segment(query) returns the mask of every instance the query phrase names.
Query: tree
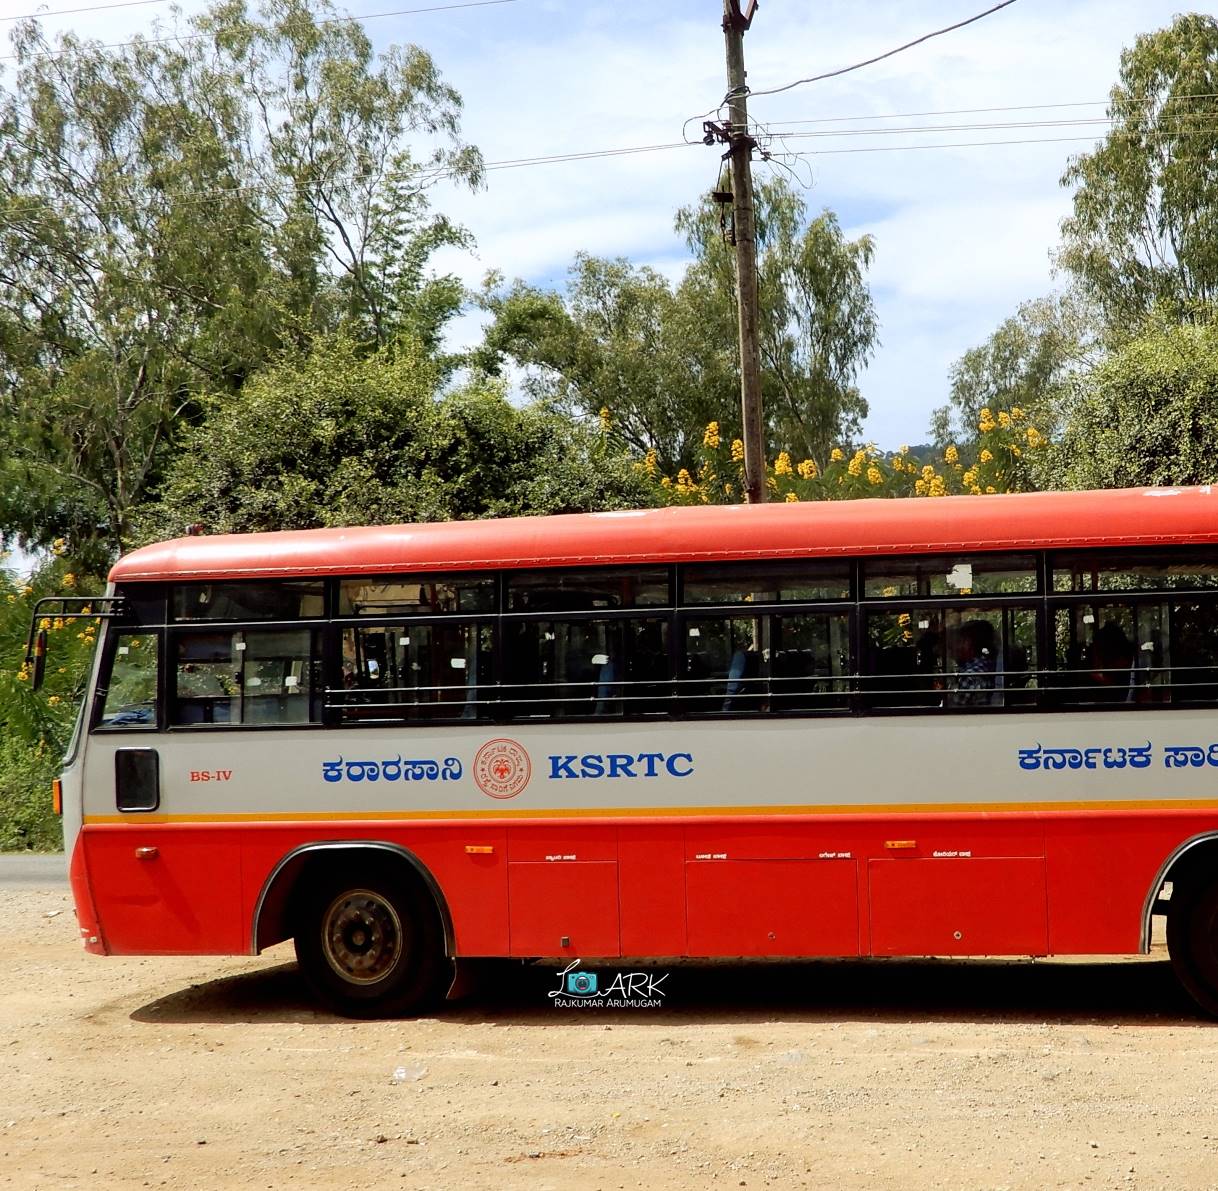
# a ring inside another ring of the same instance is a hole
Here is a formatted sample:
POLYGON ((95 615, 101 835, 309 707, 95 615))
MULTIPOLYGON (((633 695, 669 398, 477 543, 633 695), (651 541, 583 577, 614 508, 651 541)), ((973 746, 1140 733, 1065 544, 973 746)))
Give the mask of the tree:
MULTIPOLYGON (((761 181, 756 190, 760 343, 763 373, 763 397, 768 445, 772 451, 780 445, 822 460, 837 441, 855 436, 868 409, 854 382, 878 343, 878 324, 864 275, 874 256, 874 239, 866 234, 853 242, 844 237, 835 215, 827 209, 809 222, 804 201, 784 180, 761 181)), ((733 348, 733 368, 736 364, 737 327, 734 253, 720 226, 721 208, 706 197, 699 206, 681 209, 675 220, 696 257, 682 287, 700 318, 700 331, 733 348)))
POLYGON ((1061 181, 1076 188, 1072 216, 1064 222, 1060 262, 1102 312, 1109 334, 1120 340, 1136 334, 1146 316, 1158 306, 1175 319, 1208 316, 1218 292, 1218 19, 1197 13, 1178 16, 1167 28, 1141 36, 1122 54, 1119 81, 1111 91, 1108 113, 1113 125, 1098 150, 1073 158, 1061 181))
POLYGON ((689 461, 706 422, 730 414, 739 391, 731 352, 701 331, 681 289, 675 293, 661 273, 632 265, 626 259, 606 260, 579 253, 570 269, 566 297, 517 282, 504 291, 496 274, 488 278, 480 301, 495 316, 474 359, 488 374, 497 374, 508 357, 525 369, 525 387, 534 398, 551 403, 572 416, 597 417, 602 409, 609 410, 615 436, 639 456, 654 449, 666 460, 689 461))
POLYGON ((202 523, 209 532, 240 532, 357 524, 377 524, 635 507, 648 503, 642 477, 625 458, 608 450, 601 435, 573 425, 537 405, 518 409, 505 399, 499 385, 482 381, 436 398, 441 371, 417 342, 402 341, 369 356, 348 336, 320 340, 308 354, 294 353, 250 379, 240 397, 219 395, 201 424, 190 431, 168 471, 160 496, 141 516, 140 537, 147 540, 180 535, 190 523, 202 523))
POLYGON ((195 19, 182 39, 139 40, 114 52, 67 34, 51 47, 34 22, 22 23, 14 36, 17 76, 0 101, 0 377, 0 433, 11 447, 0 467, 0 533, 38 546, 67 535, 74 553, 96 560, 129 542, 133 513, 151 490, 184 425, 201 416, 200 392, 239 392, 246 379, 282 348, 345 322, 376 345, 408 330, 433 341, 458 300, 452 280, 426 281, 423 266, 435 246, 462 239, 445 221, 427 216, 424 187, 441 170, 477 182, 481 161, 458 137, 459 96, 440 81, 430 57, 416 47, 392 50, 377 62, 358 22, 330 20, 325 0, 267 0, 260 21, 250 18, 239 0, 227 0, 195 19))
POLYGON ((1200 484, 1218 481, 1218 327, 1212 323, 1176 325, 1162 321, 1072 380, 1062 411, 1062 425, 1056 445, 1039 457, 1039 486, 1082 489, 1150 485, 1200 484))
MULTIPOLYGON (((678 212, 677 222, 695 257, 675 288, 655 270, 580 255, 573 264, 565 296, 517 283, 505 292, 498 277, 490 277, 481 301, 494 317, 474 361, 493 374, 509 359, 528 370, 526 381, 533 395, 545 397, 571 413, 591 417, 608 408, 615 433, 636 453, 654 450, 667 467, 691 466, 707 422, 718 422, 727 436, 738 433, 740 422, 734 263, 719 224, 719 210, 711 201, 678 212)), ((803 202, 784 182, 761 183, 757 191, 764 401, 768 441, 823 458, 837 440, 856 434, 867 407, 853 382, 876 343, 877 326, 864 275, 874 250, 869 236, 848 242, 829 211, 808 222, 803 202)))
POLYGON ((1066 374, 1089 360, 1093 336, 1088 312, 1076 295, 1069 292, 1023 303, 981 346, 970 349, 951 367, 949 402, 932 413, 931 436, 940 449, 954 443, 969 452, 978 439, 978 425, 986 408, 992 415, 1017 409, 1050 418, 1052 397, 1066 374))

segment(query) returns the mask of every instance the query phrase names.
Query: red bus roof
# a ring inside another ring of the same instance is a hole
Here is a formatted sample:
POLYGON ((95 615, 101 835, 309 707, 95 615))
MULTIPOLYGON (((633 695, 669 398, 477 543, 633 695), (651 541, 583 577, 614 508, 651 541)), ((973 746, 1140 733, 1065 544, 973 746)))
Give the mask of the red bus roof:
POLYGON ((1218 489, 1207 487, 1099 491, 687 507, 552 516, 179 538, 139 549, 118 560, 110 574, 111 581, 191 580, 469 570, 804 557, 972 552, 1033 548, 1061 548, 1218 542, 1218 489))

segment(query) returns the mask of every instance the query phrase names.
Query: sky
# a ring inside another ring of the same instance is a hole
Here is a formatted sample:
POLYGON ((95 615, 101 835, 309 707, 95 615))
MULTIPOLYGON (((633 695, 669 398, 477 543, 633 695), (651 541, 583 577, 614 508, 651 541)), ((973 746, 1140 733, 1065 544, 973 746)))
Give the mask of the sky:
MULTIPOLYGON (((775 149, 802 155, 788 160, 810 212, 833 209, 847 236, 873 235, 876 255, 868 277, 880 324, 880 346, 858 381, 870 408, 863 435, 885 449, 926 440, 930 411, 946 400, 952 363, 987 337, 1020 303, 1053 290, 1052 258, 1071 197, 1058 181, 1071 155, 1088 151, 1103 134, 1106 97, 1117 76, 1120 52, 1140 34, 1166 26, 1183 5, 1152 0, 1020 0, 995 14, 861 70, 750 101, 750 117, 784 138, 775 149)), ((462 132, 490 164, 485 187, 473 193, 444 183, 433 190, 433 204, 472 232, 473 252, 445 251, 436 264, 476 287, 489 269, 539 285, 561 287, 576 252, 629 259, 679 278, 688 254, 673 228, 673 213, 708 189, 717 176, 719 152, 698 141, 701 116, 718 106, 726 88, 720 0, 655 0, 650 4, 605 0, 520 0, 426 12, 402 12, 461 0, 353 0, 341 10, 362 18, 375 46, 419 43, 465 100, 462 132), (690 145, 628 155, 509 169, 494 164, 531 157, 678 143, 690 117, 690 145)), ((991 0, 763 0, 744 42, 750 87, 757 92, 864 60, 991 7, 991 0)), ((84 13, 49 15, 104 0, 0 0, 0 19, 40 11, 44 27, 117 42, 174 17, 161 0, 84 13)), ((480 316, 470 312, 452 324, 450 343, 460 347, 479 340, 480 316)), ((186 0, 188 14, 204 5, 186 0)))

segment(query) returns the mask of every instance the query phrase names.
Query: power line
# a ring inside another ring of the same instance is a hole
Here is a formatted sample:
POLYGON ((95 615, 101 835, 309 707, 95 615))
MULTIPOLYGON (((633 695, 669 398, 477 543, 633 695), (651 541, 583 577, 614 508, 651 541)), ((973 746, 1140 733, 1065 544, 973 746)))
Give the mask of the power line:
MULTIPOLYGON (((760 126, 760 134, 785 139, 841 137, 890 136, 912 133, 942 132, 991 131, 1042 128, 1069 128, 1090 125, 1112 125, 1120 122, 1116 118, 1106 117, 1090 118, 994 122, 843 129, 832 129, 768 132, 768 125, 760 126)), ((1173 116, 1160 117, 1153 129, 1147 130, 1147 135, 1157 132, 1168 135, 1176 135, 1213 126, 1218 119, 1218 113, 1197 112, 1173 116)), ((1132 131, 1121 135, 1143 135, 1132 131)))
POLYGON ((1001 2, 988 9, 962 21, 934 31, 877 56, 833 71, 795 81, 780 87, 765 90, 749 91, 751 97, 770 95, 781 93, 799 86, 846 74, 891 57, 931 39, 963 27, 980 20, 1014 3, 1016 0, 1003 0, 1001 2))
MULTIPOLYGON (((1019 111, 1028 111, 1101 106, 1110 103, 1109 98, 1090 101, 1076 101, 1034 104, 1023 104, 964 109, 950 109, 877 114, 855 115, 767 121, 767 126, 859 122, 872 119, 878 120, 920 118, 945 116, 992 114, 1019 111)), ((1218 99, 1218 93, 1199 93, 1167 97, 1165 103, 1179 102, 1189 100, 1218 99)), ((1149 104, 1158 102, 1157 97, 1149 97, 1138 102, 1149 104)))
POLYGON ((13 16, 0 16, 0 22, 8 22, 31 19, 40 20, 44 18, 93 12, 107 10, 167 3, 170 0, 120 0, 120 2, 69 9, 44 12, 29 13, 13 16))
MULTIPOLYGON (((517 3, 520 0, 466 0, 462 2, 353 16, 334 17, 318 22, 319 26, 356 22, 399 16, 429 13, 517 3)), ((96 46, 86 42, 84 48, 107 50, 127 48, 137 45, 145 46, 172 43, 182 44, 212 37, 210 33, 176 35, 158 38, 140 38, 120 43, 101 44, 96 46)), ((29 55, 29 59, 53 58, 76 52, 79 47, 69 47, 64 49, 37 52, 29 55)), ((0 61, 16 60, 19 54, 0 55, 0 61)))
MULTIPOLYGON (((1069 137, 1044 137, 966 142, 932 143, 909 145, 877 145, 804 151, 796 153, 776 154, 772 155, 798 158, 802 159, 830 155, 967 148, 995 146, 1094 141, 1095 137, 1083 136, 1069 137)), ((1183 130, 1178 135, 1213 134, 1214 128, 1183 130)), ((1132 135, 1115 133, 1110 135, 1132 135)))

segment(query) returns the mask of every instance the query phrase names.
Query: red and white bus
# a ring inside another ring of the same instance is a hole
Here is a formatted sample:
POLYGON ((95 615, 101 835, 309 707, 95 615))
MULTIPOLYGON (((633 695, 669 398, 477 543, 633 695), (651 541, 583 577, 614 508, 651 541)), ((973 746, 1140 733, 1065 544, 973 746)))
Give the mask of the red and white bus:
POLYGON ((1148 950, 1152 915, 1166 913, 1172 962, 1199 1005, 1218 1013, 1218 492, 1196 488, 652 510, 540 518, 186 538, 136 550, 113 567, 105 627, 81 719, 61 780, 72 886, 85 948, 99 954, 248 954, 293 937, 304 976, 326 1004, 356 1016, 414 1011, 440 996, 461 957, 638 957, 1104 955, 1148 950))

